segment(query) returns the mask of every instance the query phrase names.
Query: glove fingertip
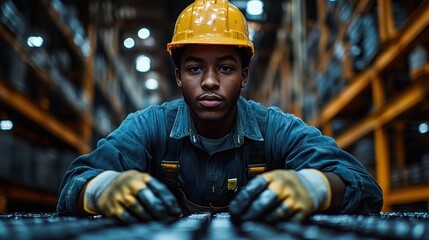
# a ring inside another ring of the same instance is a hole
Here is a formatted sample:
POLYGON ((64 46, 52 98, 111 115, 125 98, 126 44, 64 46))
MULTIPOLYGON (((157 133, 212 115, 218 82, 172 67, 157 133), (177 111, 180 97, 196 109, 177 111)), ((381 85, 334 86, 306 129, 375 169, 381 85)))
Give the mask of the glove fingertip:
POLYGON ((238 214, 239 212, 236 206, 236 203, 235 202, 231 202, 230 206, 229 206, 228 210, 231 216, 239 215, 238 214))
POLYGON ((120 218, 120 220, 126 223, 131 223, 138 222, 138 218, 137 218, 129 212, 128 211, 124 211, 124 212, 120 218))
POLYGON ((166 187, 161 182, 156 179, 157 178, 152 177, 147 183, 147 184, 150 189, 159 190, 163 191, 166 187))
POLYGON ((176 206, 172 208, 171 207, 173 215, 177 216, 179 217, 183 215, 183 211, 182 210, 179 206, 176 206))
POLYGON ((163 203, 158 204, 162 207, 162 211, 174 217, 178 217, 182 215, 183 215, 182 209, 180 207, 178 202, 174 195, 172 194, 164 184, 154 178, 153 178, 147 183, 149 188, 150 189, 151 189, 153 194, 163 203))

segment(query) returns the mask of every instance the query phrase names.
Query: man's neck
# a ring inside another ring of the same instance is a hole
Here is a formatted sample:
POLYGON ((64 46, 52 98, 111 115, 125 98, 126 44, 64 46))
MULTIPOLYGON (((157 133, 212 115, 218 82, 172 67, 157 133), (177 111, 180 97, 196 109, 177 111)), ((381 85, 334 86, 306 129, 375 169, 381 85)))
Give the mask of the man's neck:
POLYGON ((221 138, 231 132, 235 124, 236 116, 236 112, 235 114, 231 114, 227 117, 221 120, 213 121, 202 121, 193 117, 192 117, 196 131, 198 132, 198 134, 206 138, 212 139, 216 139, 221 138))
POLYGON ((195 127, 199 135, 200 135, 206 138, 213 139, 217 139, 221 138, 231 132, 234 125, 234 122, 230 123, 222 122, 221 124, 217 123, 210 124, 206 123, 195 123, 195 127))

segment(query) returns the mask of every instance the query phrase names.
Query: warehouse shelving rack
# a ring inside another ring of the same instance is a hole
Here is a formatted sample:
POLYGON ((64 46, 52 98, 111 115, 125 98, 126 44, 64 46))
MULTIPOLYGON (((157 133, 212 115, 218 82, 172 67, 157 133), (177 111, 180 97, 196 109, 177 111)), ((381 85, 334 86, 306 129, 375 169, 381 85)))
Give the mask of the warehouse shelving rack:
POLYGON ((417 138, 410 135, 409 125, 416 122, 429 121, 429 65, 428 61, 429 25, 429 1, 397 1, 393 0, 335 1, 315 0, 317 10, 315 16, 306 15, 304 19, 287 17, 295 13, 305 13, 303 2, 291 0, 285 2, 290 13, 285 15, 284 25, 279 36, 287 36, 279 39, 268 69, 273 70, 264 78, 265 89, 269 85, 273 88, 254 95, 264 96, 260 100, 268 104, 271 102, 270 96, 275 95, 285 96, 288 101, 281 106, 284 110, 303 118, 306 122, 317 127, 325 134, 334 137, 340 147, 354 154, 359 155, 353 149, 364 140, 373 144, 366 154, 368 159, 359 159, 375 177, 384 192, 384 202, 383 211, 398 209, 405 204, 410 210, 413 204, 423 203, 426 208, 429 197, 429 175, 425 170, 427 166, 422 164, 423 155, 428 147, 428 134, 423 134, 417 138), (369 15, 374 18, 376 40, 371 47, 376 50, 374 55, 362 69, 356 69, 353 58, 352 33, 361 17, 369 15), (326 76, 335 64, 340 64, 341 72, 336 76, 341 80, 329 85, 326 76), (414 68, 411 59, 417 48, 424 49, 419 53, 427 56, 414 68), (277 75, 280 79, 280 87, 272 85, 277 75), (332 91, 337 88, 341 85, 341 91, 324 95, 326 91, 332 91), (300 38, 292 35, 303 31, 306 37, 300 38), (286 58, 291 51, 296 59, 286 58), (401 4, 404 8, 398 17, 398 11, 401 4), (278 94, 266 94, 264 93, 282 91, 278 94), (306 46, 303 51, 298 51, 302 45, 306 46), (394 82, 402 77, 403 82, 394 82), (305 45, 299 40, 306 39, 305 45), (414 166, 414 173, 409 166, 414 166))
MULTIPOLYGON (((97 140, 105 135, 122 121, 126 113, 136 109, 135 93, 130 93, 129 89, 123 81, 129 79, 114 60, 116 56, 114 51, 105 48, 102 39, 97 36, 101 31, 89 15, 90 3, 66 4, 57 0, 39 0, 35 1, 5 0, 0 3, 0 48, 6 49, 8 55, 1 56, 2 64, 11 59, 10 54, 24 66, 25 74, 20 75, 25 85, 17 88, 15 79, 11 79, 7 69, 0 67, 0 121, 14 116, 16 123, 9 135, 40 151, 51 150, 57 154, 52 160, 55 168, 45 169, 33 159, 24 159, 33 178, 39 178, 39 184, 35 185, 31 178, 26 180, 15 179, 9 169, 0 169, 0 173, 7 175, 13 179, 0 175, 0 213, 10 210, 12 205, 20 204, 24 206, 30 204, 53 210, 56 204, 58 186, 65 169, 76 156, 87 153, 95 146, 97 140), (46 47, 39 51, 26 46, 26 38, 36 30, 46 37, 46 47), (102 129, 97 111, 99 107, 103 108, 110 125, 108 129, 102 129), (62 52, 60 66, 53 67, 49 65, 52 56, 59 48, 62 52), (95 69, 96 56, 101 57, 107 64, 101 68, 95 69), (45 179, 48 174, 55 174, 60 175, 53 182, 45 179)), ((0 168, 4 166, 13 166, 18 160, 10 158, 11 152, 7 158, 0 159, 0 168)))
MULTIPOLYGON (((352 78, 348 87, 325 106, 317 117, 309 122, 322 127, 323 132, 334 137, 340 147, 347 148, 367 134, 374 134, 376 178, 384 192, 384 210, 390 210, 395 205, 429 200, 429 183, 414 184, 398 188, 391 188, 391 166, 401 164, 405 169, 406 159, 402 159, 402 163, 396 163, 392 161, 392 153, 396 156, 406 156, 405 149, 401 148, 405 143, 402 137, 404 133, 394 136, 399 144, 394 148, 389 143, 388 127, 392 126, 395 131, 401 131, 395 124, 403 122, 413 113, 409 110, 420 109, 426 110, 424 114, 429 115, 427 104, 429 95, 428 72, 429 66, 427 62, 417 69, 410 72, 411 82, 388 98, 385 86, 388 80, 383 73, 393 68, 401 68, 401 60, 409 54, 418 45, 426 45, 429 38, 429 3, 424 1, 412 11, 404 25, 399 29, 394 28, 394 20, 392 12, 392 1, 377 0, 378 9, 379 35, 381 44, 385 46, 371 64, 352 78), (366 91, 370 91, 372 95, 372 109, 360 120, 340 135, 333 134, 331 122, 334 118, 347 110, 351 103, 366 91)), ((372 1, 360 1, 359 4, 369 5, 372 1)), ((413 114, 422 114, 418 112, 413 114)))

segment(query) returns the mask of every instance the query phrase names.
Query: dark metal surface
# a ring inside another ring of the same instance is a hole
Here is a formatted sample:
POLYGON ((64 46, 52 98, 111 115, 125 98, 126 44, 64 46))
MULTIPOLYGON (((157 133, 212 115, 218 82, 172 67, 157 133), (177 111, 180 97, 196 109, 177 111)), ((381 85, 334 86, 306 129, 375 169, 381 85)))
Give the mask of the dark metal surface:
POLYGON ((99 216, 84 217, 66 216, 55 213, 12 213, 0 215, 0 239, 101 239, 105 240, 110 239, 333 239, 429 239, 429 214, 421 212, 392 212, 368 215, 327 215, 321 214, 315 215, 303 223, 289 222, 282 222, 272 225, 255 222, 248 222, 238 225, 233 224, 228 213, 220 213, 212 215, 208 213, 194 214, 169 223, 155 222, 144 222, 132 224, 124 224, 112 219, 99 216))

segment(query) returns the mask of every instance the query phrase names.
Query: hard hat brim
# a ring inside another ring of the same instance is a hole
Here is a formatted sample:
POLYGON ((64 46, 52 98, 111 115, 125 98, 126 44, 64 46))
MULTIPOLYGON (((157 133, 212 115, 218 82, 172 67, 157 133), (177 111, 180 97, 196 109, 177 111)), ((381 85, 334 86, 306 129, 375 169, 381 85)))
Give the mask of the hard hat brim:
POLYGON ((188 39, 181 41, 176 41, 167 44, 167 51, 171 54, 174 48, 179 48, 185 45, 191 45, 195 44, 204 45, 228 45, 242 47, 247 47, 251 53, 252 57, 254 54, 254 48, 253 43, 249 41, 235 40, 231 40, 231 38, 220 38, 217 36, 216 38, 212 37, 202 38, 197 39, 199 40, 194 40, 188 39))

